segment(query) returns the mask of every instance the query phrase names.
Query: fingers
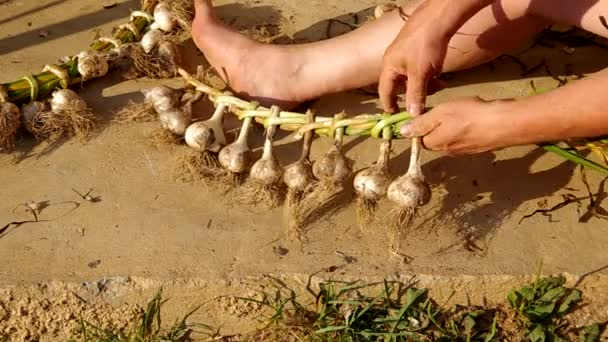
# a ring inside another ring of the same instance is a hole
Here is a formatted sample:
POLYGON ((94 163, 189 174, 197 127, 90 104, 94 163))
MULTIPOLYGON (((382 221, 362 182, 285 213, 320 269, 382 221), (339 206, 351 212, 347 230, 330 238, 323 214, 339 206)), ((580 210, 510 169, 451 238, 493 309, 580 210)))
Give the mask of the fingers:
POLYGON ((380 78, 378 92, 385 111, 389 113, 394 113, 398 111, 397 96, 397 84, 405 78, 398 73, 388 68, 384 68, 380 78))
POLYGON ((408 74, 406 94, 406 102, 408 106, 408 110, 412 116, 416 117, 421 115, 424 109, 427 93, 427 87, 432 76, 427 73, 417 73, 409 72, 408 74))
POLYGON ((412 120, 408 123, 403 125, 400 130, 401 135, 408 138, 420 137, 424 137, 441 125, 441 121, 435 117, 431 112, 429 114, 418 117, 412 120))

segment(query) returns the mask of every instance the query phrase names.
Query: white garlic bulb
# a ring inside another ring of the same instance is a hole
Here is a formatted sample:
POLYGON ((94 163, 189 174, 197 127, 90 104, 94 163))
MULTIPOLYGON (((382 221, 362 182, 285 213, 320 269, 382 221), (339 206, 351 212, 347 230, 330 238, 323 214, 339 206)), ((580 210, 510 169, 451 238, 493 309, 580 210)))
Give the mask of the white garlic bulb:
POLYGON ((99 53, 88 51, 83 51, 77 55, 78 61, 78 70, 84 81, 105 76, 109 70, 109 66, 107 61, 105 57, 99 53))
POLYGON ((160 1, 157 5, 154 10, 154 18, 155 22, 154 23, 153 28, 158 28, 163 31, 167 32, 172 31, 175 26, 175 20, 173 14, 171 10, 171 6, 165 1, 160 1))
POLYGON ((187 112, 181 109, 175 108, 175 109, 160 113, 159 117, 162 127, 170 131, 174 134, 180 136, 184 136, 191 119, 187 112))
POLYGON ((61 89, 53 92, 51 101, 50 102, 52 111, 55 112, 65 110, 85 110, 87 107, 86 102, 78 95, 73 91, 69 89, 61 89))
POLYGON ((154 29, 150 30, 142 37, 141 44, 143 48, 146 53, 150 53, 156 46, 160 41, 162 38, 162 31, 158 29, 154 29))
POLYGON ((22 113, 23 119, 25 122, 29 122, 33 120, 37 114, 45 110, 46 108, 44 107, 46 107, 44 103, 39 101, 34 101, 29 103, 22 106, 22 113))
POLYGON ((174 89, 170 87, 166 86, 158 86, 150 89, 146 89, 140 90, 144 96, 144 102, 154 107, 155 111, 159 114, 176 108, 180 106, 181 99, 184 93, 183 89, 174 89))

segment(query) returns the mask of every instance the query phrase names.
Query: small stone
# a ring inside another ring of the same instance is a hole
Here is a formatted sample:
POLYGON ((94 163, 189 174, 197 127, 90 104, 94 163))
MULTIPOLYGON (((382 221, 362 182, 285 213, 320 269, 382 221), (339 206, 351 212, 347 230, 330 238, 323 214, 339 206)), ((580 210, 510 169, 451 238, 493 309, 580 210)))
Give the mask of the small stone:
POLYGON ((101 264, 101 260, 98 259, 88 263, 88 267, 94 269, 98 267, 101 264))

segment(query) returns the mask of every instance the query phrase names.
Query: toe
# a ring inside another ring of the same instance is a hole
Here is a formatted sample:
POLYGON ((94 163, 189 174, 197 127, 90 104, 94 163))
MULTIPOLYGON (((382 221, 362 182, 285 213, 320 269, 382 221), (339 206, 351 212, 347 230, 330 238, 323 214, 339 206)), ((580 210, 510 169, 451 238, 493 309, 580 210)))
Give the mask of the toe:
POLYGON ((195 0, 195 6, 196 16, 198 17, 211 15, 212 5, 211 0, 195 0))

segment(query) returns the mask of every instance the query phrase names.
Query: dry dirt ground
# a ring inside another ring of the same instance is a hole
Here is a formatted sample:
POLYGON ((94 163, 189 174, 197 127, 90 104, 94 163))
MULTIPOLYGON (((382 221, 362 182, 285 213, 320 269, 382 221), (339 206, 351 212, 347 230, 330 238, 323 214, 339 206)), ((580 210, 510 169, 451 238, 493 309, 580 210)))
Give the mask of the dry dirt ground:
MULTIPOLYGON (((106 322, 126 317, 163 285, 170 300, 166 311, 170 318, 197 304, 208 303, 192 319, 219 327, 226 333, 254 328, 253 320, 239 320, 234 308, 222 301, 206 303, 216 295, 245 294, 264 282, 264 276, 273 275, 301 288, 310 273, 321 279, 418 279, 437 298, 447 298, 454 289, 460 292, 450 301, 502 302, 509 288, 533 277, 542 259, 545 274, 564 273, 583 289, 589 304, 584 314, 599 321, 608 320, 608 223, 597 218, 578 223, 589 201, 570 205, 548 216, 537 215, 520 223, 522 217, 541 207, 549 208, 562 201, 562 194, 587 195, 578 170, 573 165, 532 146, 456 158, 426 153, 424 171, 434 188, 434 198, 402 246, 407 261, 388 254, 385 228, 378 224, 370 234, 358 229, 350 198, 310 226, 303 244, 286 239, 281 209, 266 211, 233 206, 219 194, 201 186, 172 181, 175 159, 187 151, 186 147, 156 147, 148 136, 156 127, 155 123, 120 125, 111 123, 86 144, 71 141, 50 146, 23 138, 15 155, 0 155, 0 225, 30 219, 19 205, 29 201, 48 202, 40 217, 42 222, 10 227, 0 238, 0 334, 10 334, 12 339, 62 340, 72 333, 78 316, 106 322), (84 192, 91 188, 99 203, 84 202, 72 189, 84 192)), ((139 0, 119 1, 116 7, 105 10, 99 0, 0 0, 0 80, 5 83, 41 69, 43 65, 86 48, 98 32, 109 34, 111 28, 126 21, 130 11, 138 8, 139 0)), ((252 1, 216 1, 221 16, 236 28, 268 39, 306 41, 342 33, 349 27, 335 22, 328 31, 328 19, 335 18, 348 22, 363 21, 377 1, 363 0, 307 1, 305 10, 299 1, 258 0, 252 1)), ((538 88, 554 87, 557 82, 540 70, 522 78, 520 66, 507 58, 451 77, 449 88, 430 98, 432 104, 463 96, 480 96, 489 100, 531 95, 531 79, 538 88)), ((79 90, 104 123, 110 122, 114 111, 131 100, 142 101, 139 90, 160 82, 147 80, 125 81, 117 74, 84 85, 79 90)), ((604 68, 608 50, 592 47, 580 47, 570 54, 559 48, 536 47, 518 55, 529 66, 545 59, 555 74, 588 73, 604 68)), ((322 98, 311 105, 319 112, 333 113, 345 110, 352 115, 379 110, 375 96, 355 91, 322 98)), ((377 143, 363 139, 350 139, 345 148, 359 170, 375 159, 377 143)), ((398 142, 394 157, 395 171, 404 172, 408 158, 407 143, 398 142)), ((292 162, 299 146, 284 139, 278 156, 284 164, 292 162)), ((186 42, 189 64, 203 63, 202 57, 186 42)), ((330 142, 317 140, 313 147, 314 158, 327 150, 330 142)), ((602 176, 590 171, 589 181, 595 189, 602 176)), ((197 109, 204 117, 210 108, 202 106, 197 109)), ((390 210, 389 204, 382 204, 382 213, 390 210)))

